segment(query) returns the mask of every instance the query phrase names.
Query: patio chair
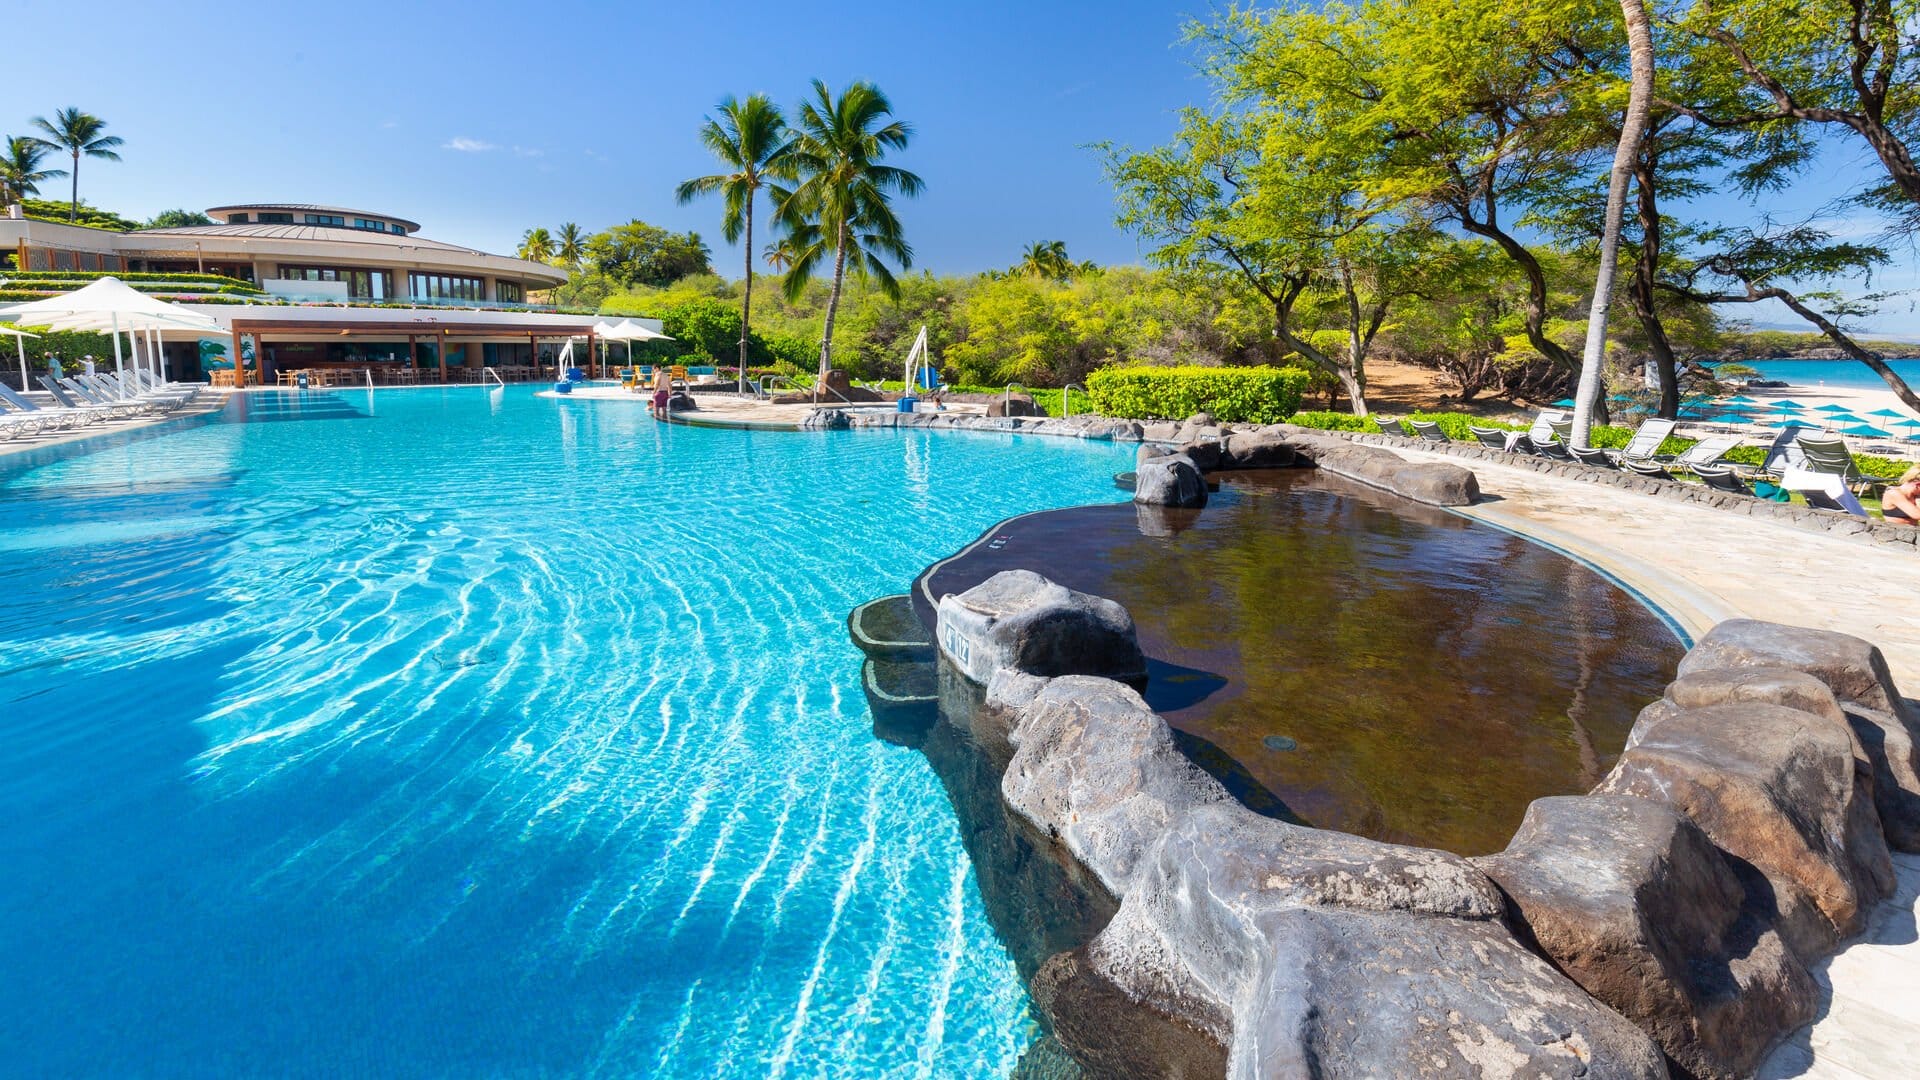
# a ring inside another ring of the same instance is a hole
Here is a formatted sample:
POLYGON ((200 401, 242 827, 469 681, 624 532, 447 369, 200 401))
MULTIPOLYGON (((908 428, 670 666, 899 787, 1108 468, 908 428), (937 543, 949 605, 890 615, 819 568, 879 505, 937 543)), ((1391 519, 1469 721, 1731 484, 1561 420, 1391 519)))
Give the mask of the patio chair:
POLYGON ((146 401, 124 397, 71 377, 64 377, 56 381, 47 376, 42 376, 42 383, 62 407, 102 410, 114 419, 128 418, 151 414, 157 408, 146 401))
POLYGON ((1411 427, 1418 438, 1425 441, 1445 444, 1452 441, 1441 429, 1437 422, 1414 420, 1405 420, 1406 425, 1411 427))
POLYGON ((1382 415, 1376 413, 1371 416, 1383 435, 1401 437, 1405 435, 1404 429, 1399 421, 1392 420, 1382 415))
POLYGON ((1503 429, 1485 428, 1469 424, 1469 431, 1481 444, 1497 450, 1510 451, 1514 449, 1516 433, 1503 429))
POLYGON ((1611 469, 1616 466, 1613 457, 1607 450, 1595 448, 1569 447, 1567 449, 1575 460, 1582 464, 1602 468, 1611 469))
POLYGON ((1618 465, 1623 469, 1645 477, 1667 480, 1676 479, 1665 465, 1655 461, 1628 458, 1618 459, 1618 465))
POLYGON ((1781 477, 1780 486, 1790 492, 1801 495, 1809 506, 1818 509, 1843 512, 1862 519, 1871 519, 1868 513, 1841 477, 1835 473, 1819 472, 1803 466, 1786 470, 1781 477))
POLYGON ((1690 470, 1708 487, 1718 491, 1751 496, 1753 492, 1732 467, 1703 464, 1690 465, 1690 470))
POLYGON ((1835 436, 1803 436, 1798 437, 1797 443, 1805 458, 1805 468, 1813 473, 1837 476, 1848 488, 1856 491, 1874 486, 1877 481, 1861 472, 1854 461, 1851 452, 1842 438, 1835 436))
POLYGON ((1640 424, 1626 446, 1614 455, 1616 462, 1623 465, 1629 461, 1654 461, 1660 447, 1676 426, 1676 421, 1662 418, 1650 418, 1640 424))

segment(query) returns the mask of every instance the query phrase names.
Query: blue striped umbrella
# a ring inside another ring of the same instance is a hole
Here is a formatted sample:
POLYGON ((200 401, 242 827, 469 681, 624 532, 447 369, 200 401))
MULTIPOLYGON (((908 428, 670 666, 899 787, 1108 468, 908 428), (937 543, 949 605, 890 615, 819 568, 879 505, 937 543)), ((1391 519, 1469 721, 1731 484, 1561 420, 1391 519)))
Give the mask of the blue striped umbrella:
POLYGON ((1852 427, 1843 429, 1841 434, 1868 438, 1877 438, 1884 439, 1892 437, 1890 433, 1870 425, 1862 424, 1852 427))
POLYGON ((1896 419, 1900 419, 1907 415, 1895 410, 1885 408, 1870 412, 1864 415, 1896 419))
POLYGON ((1726 424, 1741 424, 1750 422, 1751 418, 1746 414, 1738 412, 1724 412, 1708 418, 1708 422, 1726 424))
POLYGON ((1779 410, 1802 410, 1807 407, 1800 403, 1789 400, 1785 400, 1777 402, 1771 403, 1768 408, 1779 410))
POLYGON ((1815 407, 1814 411, 1818 411, 1828 413, 1847 413, 1850 411, 1845 407, 1831 403, 1815 407))

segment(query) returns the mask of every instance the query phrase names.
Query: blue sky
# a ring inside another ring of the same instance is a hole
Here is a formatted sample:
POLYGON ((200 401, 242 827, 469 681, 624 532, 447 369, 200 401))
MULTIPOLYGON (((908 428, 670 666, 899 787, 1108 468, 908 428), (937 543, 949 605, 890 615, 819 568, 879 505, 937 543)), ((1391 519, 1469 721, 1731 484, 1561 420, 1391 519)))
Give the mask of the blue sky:
MULTIPOLYGON (((127 142, 124 163, 83 162, 82 197, 129 216, 242 201, 313 201, 410 216, 433 238, 506 252, 528 226, 575 222, 594 230, 634 217, 706 236, 722 272, 738 275, 739 256, 719 240, 716 204, 675 205, 673 185, 714 167, 695 137, 701 119, 723 95, 764 91, 790 106, 816 75, 837 88, 856 77, 877 81, 919 133, 899 162, 927 179, 927 193, 901 207, 920 266, 946 273, 1010 265, 1031 240, 1065 240, 1073 257, 1108 263, 1140 261, 1140 249, 1113 225, 1113 204, 1092 141, 1153 145, 1174 131, 1177 109, 1207 96, 1178 41, 1184 18, 1210 10, 1209 2, 989 3, 817 6, 757 3, 337 3, 323 6, 99 0, 84 7, 90 29, 76 38, 72 5, 28 4, 10 14, 8 57, 9 104, 0 114, 0 133, 24 133, 29 117, 73 104, 103 117, 127 142)), ((1803 216, 1874 164, 1849 143, 1794 189, 1773 197, 1777 214, 1803 216)), ((1902 299, 1871 324, 1876 331, 1920 335, 1920 316, 1902 299)), ((1920 286, 1910 254, 1874 283, 1881 289, 1920 286)), ((1744 218, 1751 208, 1709 199, 1709 208, 1744 218)), ((1783 310, 1754 312, 1761 321, 1791 321, 1783 310)))

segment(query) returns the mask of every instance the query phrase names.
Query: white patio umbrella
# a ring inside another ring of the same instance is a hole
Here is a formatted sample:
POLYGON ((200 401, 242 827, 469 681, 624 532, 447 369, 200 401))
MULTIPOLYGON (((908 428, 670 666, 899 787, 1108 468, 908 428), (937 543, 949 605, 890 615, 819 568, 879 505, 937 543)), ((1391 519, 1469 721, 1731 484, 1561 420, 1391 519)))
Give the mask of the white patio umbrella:
POLYGON ((34 334, 9 327, 0 327, 0 332, 14 336, 18 345, 22 387, 22 393, 28 389, 28 379, 27 360, 24 350, 24 339, 30 337, 38 337, 39 335, 34 334))
POLYGON ((126 392, 124 360, 119 335, 156 322, 182 329, 219 330, 219 324, 212 318, 138 292, 115 277, 106 276, 72 292, 0 308, 0 320, 66 329, 106 330, 113 335, 116 374, 122 377, 122 390, 126 392))
POLYGON ((674 340, 667 335, 652 330, 628 319, 624 319, 615 325, 603 321, 594 325, 594 333, 603 341, 622 341, 627 343, 629 351, 628 363, 631 367, 633 361, 632 344, 636 341, 659 340, 674 340))

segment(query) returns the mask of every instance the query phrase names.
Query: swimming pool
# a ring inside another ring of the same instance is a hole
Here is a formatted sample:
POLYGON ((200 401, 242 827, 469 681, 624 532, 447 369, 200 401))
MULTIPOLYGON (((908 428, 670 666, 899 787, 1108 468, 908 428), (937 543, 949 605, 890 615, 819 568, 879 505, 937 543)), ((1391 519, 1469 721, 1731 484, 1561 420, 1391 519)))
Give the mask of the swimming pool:
POLYGON ((874 739, 842 618, 1013 512, 1125 498, 1110 482, 1134 448, 1073 440, 913 431, 803 435, 656 426, 641 409, 540 400, 520 388, 250 395, 222 418, 118 437, 88 453, 54 448, 0 466, 0 1041, 19 1075, 1005 1075, 1035 1035, 1018 975, 984 916, 950 804, 921 755, 874 739))

